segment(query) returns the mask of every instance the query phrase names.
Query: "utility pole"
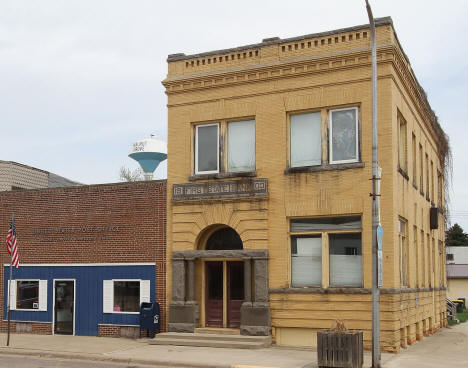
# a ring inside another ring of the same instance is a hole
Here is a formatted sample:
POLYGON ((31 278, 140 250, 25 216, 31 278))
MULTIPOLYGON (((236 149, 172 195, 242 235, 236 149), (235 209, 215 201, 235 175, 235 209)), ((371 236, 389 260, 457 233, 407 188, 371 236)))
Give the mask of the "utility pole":
POLYGON ((373 15, 368 0, 366 0, 366 7, 370 24, 371 43, 372 51, 372 147, 372 191, 371 195, 372 199, 372 368, 381 368, 380 337, 380 292, 379 288, 382 283, 382 228, 380 224, 380 169, 378 165, 378 135, 377 112, 377 62, 376 39, 376 33, 373 15), (378 232, 380 241, 377 240, 378 232))

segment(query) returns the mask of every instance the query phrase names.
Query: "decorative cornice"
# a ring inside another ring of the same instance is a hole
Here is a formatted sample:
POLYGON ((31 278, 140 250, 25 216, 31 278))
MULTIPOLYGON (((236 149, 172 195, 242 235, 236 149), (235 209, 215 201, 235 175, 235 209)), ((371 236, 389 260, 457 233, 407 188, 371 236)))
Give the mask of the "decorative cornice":
MULTIPOLYGON (((204 58, 216 55, 216 56, 247 51, 267 46, 288 43, 292 43, 299 42, 316 38, 325 38, 339 34, 360 31, 365 29, 369 29, 369 23, 361 25, 317 33, 283 39, 275 37, 265 39, 260 43, 247 45, 234 48, 225 49, 212 51, 190 55, 186 55, 183 53, 169 54, 167 60, 169 62, 174 62, 184 60, 188 60, 200 58, 204 58)), ((380 26, 391 25, 393 28, 393 23, 391 17, 382 17, 380 18, 375 18, 374 21, 376 26, 380 26)))
MULTIPOLYGON (((312 56, 305 56, 297 58, 224 70, 168 78, 162 82, 166 89, 167 94, 183 93, 201 89, 214 88, 256 82, 260 81, 303 76, 308 74, 325 73, 331 71, 347 69, 370 65, 370 48, 361 48, 346 51, 323 54, 312 56)), ((392 60, 396 49, 394 45, 389 44, 379 46, 379 64, 392 60)))
MULTIPOLYGON (((370 48, 361 48, 343 51, 309 56, 304 56, 296 58, 223 70, 168 78, 162 82, 168 95, 190 92, 212 88, 226 87, 263 81, 299 77, 312 74, 318 74, 360 67, 370 66, 370 48)), ((438 122, 423 92, 410 67, 406 56, 400 47, 395 44, 378 45, 378 64, 383 65, 389 63, 393 65, 396 76, 400 79, 419 115, 423 118, 423 122, 428 128, 435 142, 446 144, 445 135, 438 122)))

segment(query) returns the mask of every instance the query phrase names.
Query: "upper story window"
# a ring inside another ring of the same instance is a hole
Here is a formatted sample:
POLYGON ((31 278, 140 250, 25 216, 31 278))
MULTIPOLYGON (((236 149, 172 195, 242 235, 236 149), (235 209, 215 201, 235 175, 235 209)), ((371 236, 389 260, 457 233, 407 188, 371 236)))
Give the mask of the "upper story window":
POLYGON ((325 110, 303 113, 291 113, 289 116, 289 168, 296 169, 290 171, 296 173, 297 169, 323 165, 347 163, 355 163, 359 161, 359 120, 358 107, 350 107, 346 108, 325 110), (327 136, 324 132, 328 133, 328 143, 325 137, 327 136), (325 118, 328 113, 328 119, 325 118))
POLYGON ((417 154, 416 141, 416 137, 414 133, 412 133, 412 157, 413 183, 414 186, 417 186, 417 181, 416 183, 417 177, 417 154))
POLYGON ((219 173, 219 123, 214 124, 209 124, 196 126, 195 153, 195 170, 196 174, 207 173, 219 173))
POLYGON ((407 124, 404 118, 398 113, 398 147, 399 153, 398 151, 399 157, 398 163, 400 169, 407 173, 407 124))
POLYGON ((423 155, 423 148, 421 144, 419 144, 419 183, 421 194, 423 191, 423 175, 424 171, 423 160, 424 160, 423 155))
POLYGON ((329 145, 330 149, 330 164, 356 162, 359 160, 358 153, 358 109, 354 107, 352 108, 348 108, 332 110, 330 112, 330 141, 329 145))
POLYGON ((320 112, 312 112, 314 113, 295 114, 290 116, 290 167, 297 167, 319 165, 322 163, 321 157, 322 153, 321 146, 321 140, 322 136, 321 131, 321 116, 320 112))
POLYGON ((245 120, 241 121, 222 122, 199 125, 195 126, 195 174, 213 174, 225 171, 230 172, 246 172, 255 170, 255 120, 245 120))
POLYGON ((243 172, 255 170, 255 121, 251 120, 247 121, 236 121, 227 123, 228 131, 227 137, 228 143, 228 163, 227 167, 229 172, 243 172))

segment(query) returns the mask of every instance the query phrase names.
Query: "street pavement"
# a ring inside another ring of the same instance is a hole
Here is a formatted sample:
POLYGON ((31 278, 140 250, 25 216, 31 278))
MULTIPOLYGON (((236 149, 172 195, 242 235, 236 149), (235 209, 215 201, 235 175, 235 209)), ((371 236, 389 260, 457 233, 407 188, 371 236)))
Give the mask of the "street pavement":
MULTIPOLYGON (((253 367, 286 368, 309 368, 316 367, 317 352, 312 349, 286 348, 274 346, 262 349, 234 349, 199 347, 170 346, 148 345, 148 339, 131 340, 133 339, 78 336, 11 334, 10 347, 6 347, 6 334, 0 334, 0 367, 32 368, 37 367, 95 367, 99 368, 138 367, 148 365, 155 367, 202 368, 249 368, 253 367)), ((468 367, 468 322, 467 323, 443 329, 402 351, 398 354, 382 354, 383 368, 456 367, 468 367)), ((369 367, 371 363, 370 352, 366 351, 364 367, 369 367)))

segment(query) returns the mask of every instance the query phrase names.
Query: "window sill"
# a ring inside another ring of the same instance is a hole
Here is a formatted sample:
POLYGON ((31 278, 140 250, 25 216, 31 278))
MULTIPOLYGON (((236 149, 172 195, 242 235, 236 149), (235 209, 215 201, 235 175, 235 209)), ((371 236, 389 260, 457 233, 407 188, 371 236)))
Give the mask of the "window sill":
POLYGON ((426 201, 430 202, 430 198, 427 194, 426 197, 426 201))
POLYGON ((47 310, 43 310, 36 308, 38 309, 25 309, 17 308, 15 309, 11 309, 12 311, 23 312, 42 312, 47 310))
POLYGON ((270 293, 276 293, 299 294, 315 293, 324 294, 338 294, 342 293, 347 294, 371 294, 371 289, 364 288, 360 287, 341 287, 331 286, 327 288, 318 287, 314 287, 295 287, 272 289, 269 290, 270 293))
POLYGON ((212 179, 223 179, 227 178, 248 177, 256 177, 258 172, 254 171, 248 171, 246 172, 229 172, 225 173, 205 174, 197 174, 189 177, 188 180, 190 181, 194 181, 212 179))
POLYGON ((414 189, 418 190, 418 188, 417 184, 413 182, 413 184, 412 184, 414 188, 414 189))
POLYGON ((409 177, 407 173, 400 167, 398 167, 398 172, 408 181, 409 181, 409 177))
POLYGON ((357 168, 361 168, 365 167, 364 162, 357 162, 353 163, 333 164, 324 164, 316 166, 310 166, 296 167, 286 168, 284 171, 285 174, 303 173, 314 172, 328 171, 335 170, 343 170, 357 168))
POLYGON ((425 194, 424 193, 421 189, 420 191, 420 195, 424 197, 425 194))
POLYGON ((113 311, 115 312, 103 312, 103 314, 131 314, 136 315, 141 313, 139 312, 119 312, 113 311))

